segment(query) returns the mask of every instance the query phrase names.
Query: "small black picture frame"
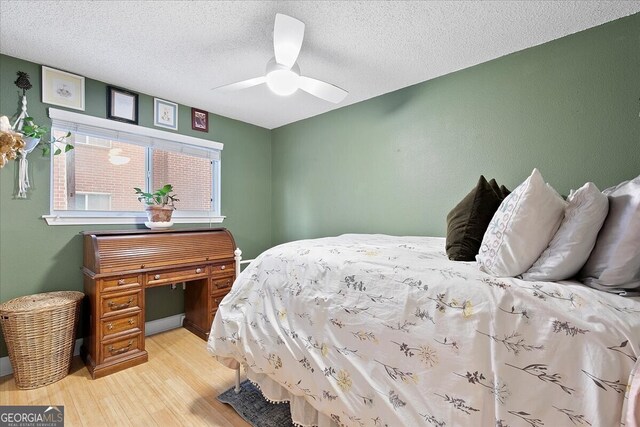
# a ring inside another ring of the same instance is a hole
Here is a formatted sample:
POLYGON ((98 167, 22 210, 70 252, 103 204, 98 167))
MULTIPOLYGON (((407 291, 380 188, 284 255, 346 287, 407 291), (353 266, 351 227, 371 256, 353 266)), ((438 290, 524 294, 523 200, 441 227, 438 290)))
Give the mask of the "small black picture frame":
POLYGON ((208 117, 208 112, 200 109, 193 108, 191 109, 192 121, 192 129, 203 132, 208 132, 209 128, 208 117))
POLYGON ((107 118, 113 120, 138 125, 138 94, 122 89, 110 86, 107 86, 107 118))

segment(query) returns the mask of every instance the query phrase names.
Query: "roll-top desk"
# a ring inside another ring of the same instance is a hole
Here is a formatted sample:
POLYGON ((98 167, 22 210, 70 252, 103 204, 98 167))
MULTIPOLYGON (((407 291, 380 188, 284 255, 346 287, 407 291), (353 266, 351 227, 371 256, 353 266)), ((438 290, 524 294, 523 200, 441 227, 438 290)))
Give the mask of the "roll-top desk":
POLYGON ((184 229, 156 231, 144 230, 83 232, 84 246, 84 288, 89 308, 89 322, 82 348, 82 355, 93 378, 98 378, 147 361, 148 357, 145 347, 145 288, 186 282, 185 293, 185 317, 183 326, 203 339, 207 339, 218 304, 230 289, 235 277, 234 251, 236 247, 233 237, 227 229, 184 229))

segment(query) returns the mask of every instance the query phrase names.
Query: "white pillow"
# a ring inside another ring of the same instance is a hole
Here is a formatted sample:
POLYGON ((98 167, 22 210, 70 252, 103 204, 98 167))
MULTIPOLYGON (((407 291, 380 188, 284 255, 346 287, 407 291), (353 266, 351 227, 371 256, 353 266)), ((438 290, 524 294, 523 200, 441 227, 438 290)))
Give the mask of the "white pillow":
POLYGON ((607 288, 611 287, 628 289, 640 286, 640 176, 630 181, 624 182, 603 192, 609 198, 609 213, 599 234, 594 248, 588 260, 580 274, 584 278, 584 283, 594 287, 607 288))
POLYGON ((510 194, 505 198, 493 217, 487 230, 484 235, 479 253, 476 257, 480 269, 492 275, 500 277, 513 277, 521 274, 528 270, 548 245, 562 220, 566 203, 553 188, 545 184, 543 177, 538 170, 534 169, 531 175, 510 194))
POLYGON ((608 198, 590 181, 577 190, 570 193, 563 221, 548 246, 531 268, 522 275, 523 279, 535 281, 554 281, 563 280, 573 277, 585 263, 594 247, 598 234, 608 213, 608 198))

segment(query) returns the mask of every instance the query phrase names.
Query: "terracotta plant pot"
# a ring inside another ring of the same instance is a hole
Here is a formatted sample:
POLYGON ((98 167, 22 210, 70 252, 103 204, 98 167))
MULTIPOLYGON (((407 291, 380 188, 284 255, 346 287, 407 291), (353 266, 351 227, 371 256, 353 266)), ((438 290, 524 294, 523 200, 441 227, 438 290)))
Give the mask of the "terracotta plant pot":
POLYGON ((159 206, 147 206, 145 210, 146 210, 148 216, 149 222, 153 223, 164 222, 170 222, 174 208, 167 206, 163 207, 159 206))

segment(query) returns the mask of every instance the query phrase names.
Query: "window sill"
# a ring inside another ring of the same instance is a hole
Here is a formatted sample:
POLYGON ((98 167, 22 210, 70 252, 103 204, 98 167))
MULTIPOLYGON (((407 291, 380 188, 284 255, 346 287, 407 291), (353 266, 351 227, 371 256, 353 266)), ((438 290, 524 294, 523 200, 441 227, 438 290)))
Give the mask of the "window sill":
MULTIPOLYGON (((43 215, 42 218, 51 226, 70 225, 68 226, 79 225, 104 225, 119 224, 142 225, 148 220, 146 216, 135 215, 123 216, 113 216, 63 215, 43 215)), ((215 223, 222 223, 226 216, 174 216, 171 221, 175 224, 215 223)))

